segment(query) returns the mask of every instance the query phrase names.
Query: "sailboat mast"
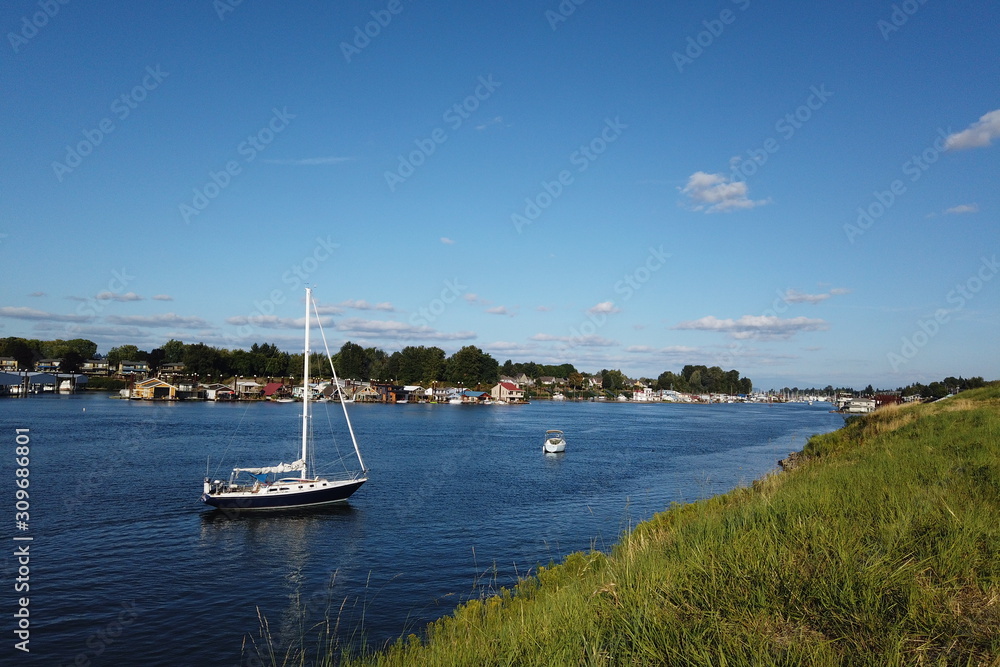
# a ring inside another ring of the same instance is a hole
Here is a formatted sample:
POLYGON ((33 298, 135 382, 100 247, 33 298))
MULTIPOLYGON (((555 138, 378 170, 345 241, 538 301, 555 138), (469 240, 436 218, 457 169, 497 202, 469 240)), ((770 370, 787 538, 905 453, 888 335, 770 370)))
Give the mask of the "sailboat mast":
POLYGON ((303 386, 302 438, 302 446, 301 457, 303 464, 300 477, 307 480, 308 433, 309 405, 309 385, 310 381, 309 374, 310 340, 310 320, 311 288, 305 288, 306 293, 305 318, 305 324, 303 386))

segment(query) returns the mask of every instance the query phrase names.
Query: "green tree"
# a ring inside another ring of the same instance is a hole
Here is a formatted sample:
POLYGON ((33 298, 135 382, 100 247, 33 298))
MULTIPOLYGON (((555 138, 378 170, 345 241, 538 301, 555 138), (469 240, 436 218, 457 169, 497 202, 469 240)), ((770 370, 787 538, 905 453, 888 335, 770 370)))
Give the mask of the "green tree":
POLYGON ((15 337, 11 337, 0 340, 0 356, 6 356, 14 358, 17 362, 19 369, 32 369, 36 360, 42 358, 40 354, 36 352, 26 339, 15 337))
POLYGON ((385 382, 389 380, 393 377, 389 364, 389 355, 384 351, 378 348, 370 347, 364 350, 367 373, 367 379, 379 382, 385 382))
POLYGON ((63 373, 75 373, 79 371, 85 359, 80 353, 73 349, 69 349, 63 356, 59 366, 59 371, 63 373))
POLYGON ((702 371, 699 369, 695 369, 687 379, 691 393, 703 393, 705 390, 702 380, 702 371))
POLYGON ((70 351, 75 352, 85 360, 94 357, 97 351, 97 344, 89 340, 77 338, 77 339, 66 340, 58 339, 43 343, 42 348, 44 356, 51 358, 64 358, 70 351))
POLYGON ((152 373, 155 373, 163 364, 165 360, 165 351, 161 348, 155 348, 149 352, 147 362, 152 373))
POLYGON ((172 363, 181 362, 183 359, 185 344, 182 342, 171 338, 162 348, 165 354, 164 361, 168 363, 172 363))
POLYGON ((483 384, 495 384, 499 377, 499 364, 492 356, 475 346, 464 346, 447 360, 445 367, 445 378, 450 382, 468 387, 473 387, 483 384))
POLYGON ((186 345, 183 361, 187 373, 202 378, 217 374, 221 375, 225 374, 220 363, 220 354, 218 350, 202 343, 186 345))
POLYGON ((623 373, 619 370, 609 370, 605 369, 601 371, 602 379, 602 385, 604 390, 613 391, 618 391, 626 388, 627 384, 627 379, 623 373))
POLYGON ((584 379, 582 374, 578 372, 574 371, 568 374, 567 379, 570 387, 578 391, 582 386, 584 379))
POLYGON ((347 341, 342 346, 335 358, 335 362, 338 373, 341 377, 362 380, 369 380, 370 361, 364 348, 357 344, 347 341))
POLYGON ((114 347, 109 350, 107 357, 109 368, 116 369, 121 361, 133 361, 138 360, 139 352, 138 348, 134 345, 122 345, 124 346, 114 347))

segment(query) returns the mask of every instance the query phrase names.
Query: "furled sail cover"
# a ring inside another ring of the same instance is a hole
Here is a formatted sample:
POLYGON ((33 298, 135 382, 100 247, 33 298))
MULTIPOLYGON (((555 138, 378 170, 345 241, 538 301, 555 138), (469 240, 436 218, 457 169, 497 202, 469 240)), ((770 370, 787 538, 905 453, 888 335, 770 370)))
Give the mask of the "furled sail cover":
POLYGON ((300 459, 291 463, 282 463, 276 466, 256 468, 234 468, 234 472, 246 472, 253 475, 279 474, 301 470, 305 464, 304 459, 300 459))

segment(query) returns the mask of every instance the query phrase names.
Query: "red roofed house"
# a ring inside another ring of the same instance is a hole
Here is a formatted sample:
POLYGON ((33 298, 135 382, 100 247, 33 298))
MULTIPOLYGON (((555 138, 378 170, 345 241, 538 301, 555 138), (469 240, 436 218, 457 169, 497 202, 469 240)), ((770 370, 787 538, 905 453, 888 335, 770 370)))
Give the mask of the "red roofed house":
POLYGON ((263 392, 264 398, 278 398, 288 396, 289 392, 283 383, 279 382, 269 382, 264 387, 263 392))
POLYGON ((524 402, 524 391, 515 384, 508 382, 499 382, 490 392, 493 400, 498 401, 505 401, 511 403, 520 402, 524 402))

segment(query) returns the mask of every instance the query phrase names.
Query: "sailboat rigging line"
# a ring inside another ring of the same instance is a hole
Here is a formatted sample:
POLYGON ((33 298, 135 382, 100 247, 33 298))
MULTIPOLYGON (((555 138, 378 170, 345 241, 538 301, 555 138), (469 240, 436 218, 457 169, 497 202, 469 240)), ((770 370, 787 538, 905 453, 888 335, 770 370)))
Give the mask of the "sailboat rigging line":
POLYGON ((249 400, 236 426, 231 432, 222 455, 217 464, 216 468, 211 477, 217 477, 217 474, 222 465, 222 462, 226 460, 226 455, 250 407, 250 403, 249 400))
POLYGON ((332 358, 315 300, 312 300, 312 305, 323 342, 325 351, 331 368, 334 382, 340 396, 340 401, 351 438, 353 446, 361 467, 363 474, 367 474, 368 470, 362 459, 358 445, 348 413, 343 394, 340 387, 340 383, 332 358))

